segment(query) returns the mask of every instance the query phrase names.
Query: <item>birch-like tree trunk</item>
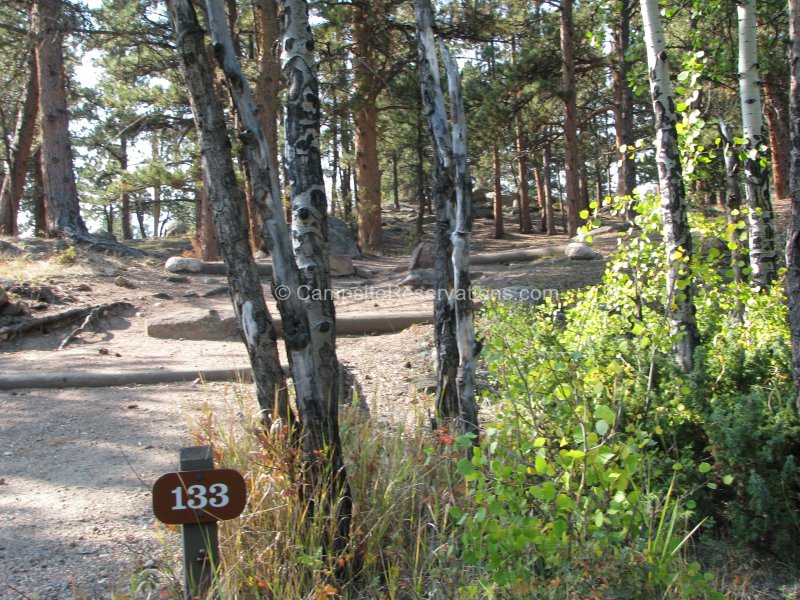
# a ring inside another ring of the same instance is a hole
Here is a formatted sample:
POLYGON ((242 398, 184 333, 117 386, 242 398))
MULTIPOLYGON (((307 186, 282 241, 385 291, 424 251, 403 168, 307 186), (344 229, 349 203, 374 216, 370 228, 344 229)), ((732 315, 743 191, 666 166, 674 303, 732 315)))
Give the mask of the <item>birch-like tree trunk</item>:
POLYGON ((792 371, 795 388, 797 409, 800 413, 800 0, 789 0, 790 56, 790 101, 789 134, 791 147, 790 166, 791 218, 789 224, 786 247, 786 260, 787 266, 786 283, 789 311, 789 318, 792 352, 792 371))
POLYGON ((18 213, 36 127, 36 120, 39 100, 38 71, 36 60, 36 54, 32 53, 29 62, 29 77, 17 119, 13 141, 12 155, 0 189, 0 234, 11 235, 18 235, 18 213))
MULTIPOLYGON (((462 431, 478 435, 478 414, 475 398, 475 357, 480 348, 474 337, 473 310, 469 277, 469 246, 472 222, 471 183, 467 154, 467 136, 460 78, 456 65, 443 42, 440 47, 448 75, 452 125, 452 133, 448 124, 432 27, 432 8, 427 0, 415 0, 414 5, 424 107, 432 133, 435 155, 437 193, 441 194, 437 209, 437 229, 444 224, 450 225, 452 212, 455 208, 455 228, 450 234, 450 267, 447 272, 452 279, 446 282, 437 282, 437 302, 442 301, 439 297, 444 290, 448 290, 449 318, 458 354, 458 366, 456 378, 458 411, 462 431)), ((442 327, 437 310, 435 327, 442 327)), ((437 260, 442 250, 437 246, 437 260)), ((439 389, 440 398, 445 390, 439 389)))
POLYGON ((338 425, 338 403, 341 397, 338 362, 335 351, 335 326, 327 248, 327 208, 319 147, 319 101, 311 32, 308 22, 308 8, 305 0, 284 0, 283 69, 288 85, 286 124, 287 169, 292 189, 292 236, 283 218, 277 175, 270 160, 269 142, 262 128, 250 88, 237 61, 221 0, 206 0, 215 54, 223 69, 238 113, 245 156, 250 166, 255 201, 263 215, 263 229, 270 241, 273 264, 273 288, 285 328, 285 338, 302 426, 305 485, 304 496, 312 509, 324 497, 322 510, 327 513, 337 504, 337 537, 333 547, 338 550, 348 538, 352 506, 342 456, 338 425))
POLYGON ((690 372, 694 365, 694 354, 699 338, 695 315, 694 286, 691 268, 692 250, 692 238, 688 220, 688 212, 682 175, 676 127, 676 114, 662 27, 660 20, 658 0, 641 0, 641 6, 649 71, 650 86, 656 127, 656 158, 659 176, 662 217, 664 221, 663 234, 667 261, 667 315, 670 322, 672 335, 676 337, 675 347, 677 362, 684 372, 690 372))
POLYGON ((741 0, 737 7, 739 31, 739 84, 744 136, 744 164, 745 188, 748 210, 750 262, 752 283, 763 289, 769 287, 776 278, 777 270, 772 207, 769 194, 769 173, 766 163, 767 159, 762 149, 766 144, 763 128, 763 119, 759 80, 757 49, 757 29, 755 0, 741 0))
POLYGON ((726 219, 731 228, 728 240, 731 245, 731 264, 735 282, 741 282, 743 277, 741 264, 742 260, 738 230, 734 228, 739 219, 739 211, 741 207, 741 197, 738 179, 739 167, 738 152, 734 144, 733 135, 728 124, 721 118, 719 124, 720 135, 724 143, 723 152, 726 170, 725 187, 725 199, 726 219))
POLYGON ((265 418, 275 417, 275 410, 283 416, 288 406, 285 377, 280 364, 276 343, 277 337, 265 301, 256 265, 249 251, 242 193, 237 186, 225 116, 220 102, 214 93, 212 69, 206 54, 203 30, 199 25, 193 5, 187 0, 170 0, 169 7, 184 76, 200 142, 203 176, 210 203, 214 213, 214 222, 227 271, 232 302, 251 362, 259 407, 265 418))
POLYGON ((343 499, 339 509, 339 535, 348 538, 351 502, 342 456, 338 422, 338 405, 342 398, 339 364, 336 353, 335 315, 330 276, 328 241, 327 203, 320 151, 320 97, 313 38, 309 21, 307 0, 283 0, 284 16, 282 67, 288 90, 285 119, 287 168, 292 195, 292 230, 295 256, 304 288, 309 290, 305 303, 318 370, 316 374, 322 389, 324 405, 325 441, 328 452, 334 499, 343 499))

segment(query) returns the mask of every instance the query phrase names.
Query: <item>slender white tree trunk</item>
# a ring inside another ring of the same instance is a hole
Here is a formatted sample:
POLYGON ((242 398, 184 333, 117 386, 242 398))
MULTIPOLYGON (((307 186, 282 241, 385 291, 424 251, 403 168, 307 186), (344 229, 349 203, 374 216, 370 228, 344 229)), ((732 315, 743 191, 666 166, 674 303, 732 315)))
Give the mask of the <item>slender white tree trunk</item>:
POLYGON ((776 255, 774 237, 772 208, 769 193, 769 172, 762 149, 767 143, 764 133, 757 50, 756 0, 741 0, 737 8, 739 31, 739 61, 738 65, 745 154, 744 164, 746 197, 748 206, 750 261, 753 284, 763 289, 770 286, 776 277, 776 255))
MULTIPOLYGON (((432 27, 433 12, 428 0, 415 0, 414 4, 424 106, 431 130, 435 150, 436 180, 437 194, 448 194, 442 203, 437 202, 437 228, 444 223, 450 224, 452 211, 455 207, 455 229, 451 231, 449 240, 451 265, 437 265, 437 273, 452 279, 437 282, 437 296, 446 291, 450 294, 447 307, 440 307, 441 299, 437 297, 436 327, 444 327, 441 317, 446 314, 456 321, 453 333, 458 351, 458 369, 456 377, 458 413, 463 431, 478 434, 477 405, 475 401, 475 358, 478 348, 474 335, 473 312, 469 276, 469 248, 472 220, 471 185, 467 154, 467 135, 461 88, 460 76, 456 65, 443 42, 440 47, 448 75, 451 108, 452 134, 448 120, 439 74, 438 60, 432 27)), ((437 236, 437 246, 448 241, 437 236)), ((442 247, 437 247, 437 257, 441 254, 442 247)))
POLYGON ((786 260, 787 264, 786 287, 788 300, 792 353, 792 368, 798 411, 800 411, 800 0, 789 0, 790 54, 791 81, 790 94, 790 144, 791 148, 790 173, 791 215, 786 245, 786 260))
POLYGON ((688 221, 684 182, 682 176, 676 127, 676 116, 663 33, 660 20, 658 0, 641 0, 641 6, 647 52, 651 93, 655 118, 656 134, 656 157, 659 177, 662 217, 664 221, 664 241, 667 258, 667 311, 672 333, 676 338, 675 348, 677 361, 684 372, 690 371, 694 364, 694 353, 699 337, 696 323, 694 297, 694 285, 691 269, 692 239, 688 221))

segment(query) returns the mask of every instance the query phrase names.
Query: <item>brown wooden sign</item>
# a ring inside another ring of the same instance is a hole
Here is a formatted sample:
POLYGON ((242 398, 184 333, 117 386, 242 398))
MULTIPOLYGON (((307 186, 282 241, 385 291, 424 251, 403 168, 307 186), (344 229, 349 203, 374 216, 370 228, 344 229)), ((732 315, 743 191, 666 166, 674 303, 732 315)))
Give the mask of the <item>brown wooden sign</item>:
POLYGON ((235 518, 241 514, 246 504, 246 488, 244 480, 240 473, 231 469, 212 469, 208 470, 186 471, 167 473, 157 480, 153 488, 153 509, 156 516, 161 522, 168 524, 189 524, 208 523, 235 518))

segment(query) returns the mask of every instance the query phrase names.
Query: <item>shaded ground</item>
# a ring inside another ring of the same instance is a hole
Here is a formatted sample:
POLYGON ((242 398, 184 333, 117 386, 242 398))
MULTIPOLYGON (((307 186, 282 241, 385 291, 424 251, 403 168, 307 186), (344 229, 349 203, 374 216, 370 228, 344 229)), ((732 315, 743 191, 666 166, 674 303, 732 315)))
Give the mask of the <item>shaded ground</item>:
MULTIPOLYGON (((179 448, 192 443, 191 430, 205 410, 249 411, 249 386, 232 383, 204 383, 199 381, 151 386, 67 389, 23 389, 0 392, 0 598, 100 598, 132 591, 151 568, 164 569, 164 534, 174 544, 176 537, 155 526, 150 507, 150 485, 164 472, 176 470, 179 448)), ((0 239, 0 284, 8 288, 14 281, 47 288, 61 305, 25 298, 36 317, 78 306, 124 301, 133 306, 103 318, 101 330, 82 333, 62 351, 56 348, 76 324, 0 342, 0 378, 27 373, 105 373, 132 370, 239 368, 248 366, 243 343, 236 341, 211 342, 155 339, 145 335, 146 319, 189 308, 231 309, 225 294, 205 298, 201 295, 225 285, 224 277, 193 276, 182 282, 172 279, 162 266, 165 257, 187 247, 186 241, 149 241, 138 244, 159 256, 137 261, 83 253, 70 260, 62 242, 4 240, 24 248, 25 258, 11 256, 0 239)), ((359 380, 374 418, 389 425, 423 423, 432 406, 424 391, 431 383, 432 327, 417 325, 395 334, 339 338, 338 355, 359 380)), ((388 256, 364 258, 358 265, 373 272, 369 279, 353 277, 336 280, 335 288, 351 290, 336 306, 339 315, 351 312, 426 310, 431 307, 429 296, 397 287, 405 272, 410 250, 407 215, 401 214, 386 226, 388 256)), ((548 258, 536 262, 478 267, 474 283, 488 288, 514 285, 561 290, 598 282, 603 271, 603 260, 577 262, 562 258, 548 258)), ((506 241, 491 240, 492 222, 477 221, 474 253, 567 243, 565 237, 526 236, 510 233, 506 241)), ((615 234, 596 239, 595 248, 606 254, 614 245, 615 234)))

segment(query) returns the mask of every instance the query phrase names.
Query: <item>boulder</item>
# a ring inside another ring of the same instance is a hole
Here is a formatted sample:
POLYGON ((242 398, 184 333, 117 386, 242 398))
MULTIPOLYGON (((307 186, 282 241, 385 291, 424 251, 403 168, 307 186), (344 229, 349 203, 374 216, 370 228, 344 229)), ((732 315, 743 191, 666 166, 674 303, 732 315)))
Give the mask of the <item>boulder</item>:
POLYGON ((176 257, 170 257, 166 262, 165 266, 166 270, 175 273, 183 272, 200 273, 202 269, 202 261, 193 258, 181 257, 174 256, 176 257))
POLYGON ((408 287, 417 290, 429 290, 435 288, 435 275, 433 270, 425 269, 417 269, 410 272, 404 279, 400 281, 400 285, 408 287))
POLYGON ((171 222, 164 227, 164 233, 165 237, 176 237, 188 235, 189 229, 188 225, 179 221, 171 222))
POLYGON ((336 217, 328 216, 329 252, 331 256, 348 256, 360 259, 361 255, 349 226, 342 220, 336 217))
POLYGON ((147 334, 151 337, 167 339, 204 340, 218 341, 227 340, 238 337, 239 329, 235 317, 232 312, 222 317, 216 310, 194 310, 179 312, 147 320, 146 326, 147 334))
POLYGON ((410 260, 409 270, 413 271, 417 269, 433 269, 435 265, 435 247, 433 241, 424 241, 419 243, 412 253, 410 260))
POLYGON ((587 245, 579 242, 573 242, 568 244, 564 252, 567 257, 572 260, 591 260, 599 258, 601 256, 587 245))
POLYGON ((486 206, 475 206, 473 209, 473 214, 474 218, 481 219, 494 219, 494 212, 492 207, 486 206))
POLYGON ((353 257, 348 255, 332 255, 329 257, 330 263, 330 275, 333 277, 343 277, 355 274, 355 268, 353 262, 353 257))

